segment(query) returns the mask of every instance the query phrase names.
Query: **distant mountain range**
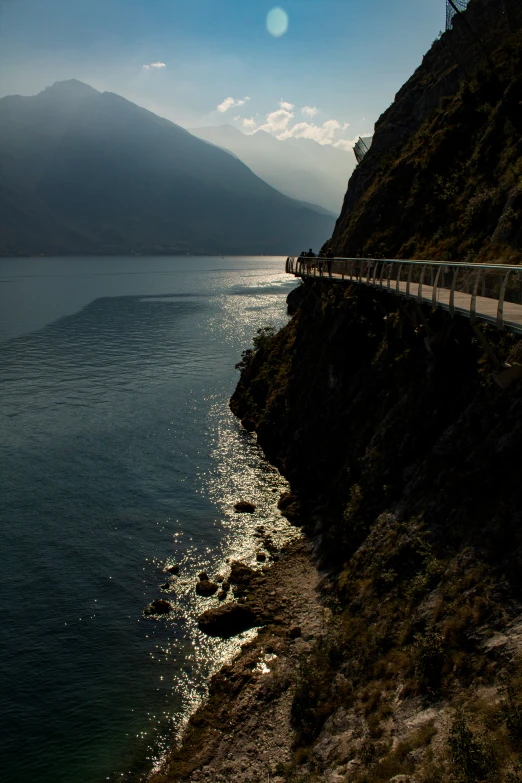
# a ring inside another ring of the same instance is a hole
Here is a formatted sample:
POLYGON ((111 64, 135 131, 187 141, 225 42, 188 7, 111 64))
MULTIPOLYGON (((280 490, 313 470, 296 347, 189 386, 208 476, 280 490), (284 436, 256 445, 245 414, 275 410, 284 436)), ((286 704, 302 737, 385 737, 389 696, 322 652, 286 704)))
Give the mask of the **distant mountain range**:
POLYGON ((289 254, 308 246, 319 247, 332 233, 335 219, 318 208, 287 198, 261 179, 236 157, 191 135, 188 131, 112 93, 101 93, 80 81, 59 82, 33 97, 9 96, 0 100, 0 254, 105 253, 213 253, 289 254))
POLYGON ((356 161, 353 153, 326 145, 319 144, 313 140, 293 137, 283 140, 279 140, 267 132, 260 130, 248 136, 231 125, 226 125, 190 129, 191 133, 207 141, 232 152, 261 178, 287 196, 322 206, 326 210, 338 216, 341 209, 349 178, 355 167, 356 161))

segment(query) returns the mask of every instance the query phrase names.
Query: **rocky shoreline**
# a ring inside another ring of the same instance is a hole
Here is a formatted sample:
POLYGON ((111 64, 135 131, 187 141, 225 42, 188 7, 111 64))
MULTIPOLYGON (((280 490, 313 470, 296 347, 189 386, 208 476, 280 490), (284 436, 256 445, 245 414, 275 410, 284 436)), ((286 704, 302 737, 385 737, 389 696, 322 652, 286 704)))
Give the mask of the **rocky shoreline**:
POLYGON ((252 783, 269 780, 273 783, 283 780, 282 773, 291 759, 294 734, 291 715, 296 672, 316 641, 324 635, 330 612, 321 600, 319 588, 321 576, 313 562, 310 543, 301 537, 286 547, 279 561, 255 570, 237 563, 232 564, 231 581, 238 585, 238 573, 241 567, 246 596, 240 594, 234 603, 228 601, 219 608, 209 610, 201 616, 219 613, 220 609, 229 606, 254 614, 259 630, 255 638, 245 643, 236 659, 224 667, 211 679, 208 698, 190 718, 181 746, 172 750, 162 770, 149 777, 151 783, 252 783))

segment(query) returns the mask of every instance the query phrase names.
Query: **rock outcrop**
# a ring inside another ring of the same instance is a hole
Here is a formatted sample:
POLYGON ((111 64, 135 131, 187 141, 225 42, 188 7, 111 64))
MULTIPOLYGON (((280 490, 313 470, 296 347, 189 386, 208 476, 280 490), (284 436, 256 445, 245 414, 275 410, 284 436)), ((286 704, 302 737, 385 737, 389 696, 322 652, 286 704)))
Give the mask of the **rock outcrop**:
POLYGON ((207 578, 208 579, 200 579, 196 584, 196 593, 201 596, 208 597, 213 595, 219 590, 219 585, 211 581, 207 578))
POLYGON ((201 615, 198 620, 199 627, 207 634, 213 636, 218 636, 226 638, 232 636, 261 624, 258 617, 253 609, 246 604, 228 602, 220 606, 208 610, 201 615))
POLYGON ((445 260, 502 260, 513 263, 522 262, 522 191, 521 187, 522 123, 522 4, 517 0, 471 0, 465 15, 454 18, 453 28, 442 35, 423 59, 422 64, 395 97, 395 101, 376 123, 372 147, 353 173, 330 244, 336 255, 345 257, 438 258, 445 260))
MULTIPOLYGON (((495 381, 495 369, 467 319, 407 303, 392 295, 358 286, 342 286, 319 280, 302 284, 301 302, 291 321, 277 335, 267 336, 245 363, 231 406, 236 416, 253 418, 260 446, 291 483, 293 497, 284 496, 279 503, 283 512, 296 503, 320 563, 332 573, 323 590, 336 609, 327 646, 318 646, 296 678, 292 715, 299 751, 284 780, 325 780, 338 768, 338 779, 388 781, 390 769, 415 781, 460 779, 463 762, 456 760, 452 748, 464 735, 473 743, 486 732, 502 751, 490 767, 500 782, 522 759, 512 740, 506 738, 506 714, 522 708, 522 647, 510 644, 510 630, 522 624, 522 490, 518 477, 518 446, 522 433, 522 383, 503 391, 495 381), (422 735, 410 728, 429 709, 430 719, 422 735), (402 759, 397 752, 403 741, 418 755, 402 759), (503 683, 511 677, 516 684, 508 698, 503 683), (303 766, 298 753, 310 760, 303 766)), ((522 343, 517 336, 482 327, 491 349, 504 363, 522 364, 522 343)))
POLYGON ((173 609, 173 605, 168 601, 164 599, 157 599, 150 604, 144 611, 144 615, 149 616, 158 615, 162 615, 170 613, 173 609))
POLYGON ((252 502, 246 501, 237 501, 234 506, 234 510, 238 513, 253 513, 257 507, 252 502))

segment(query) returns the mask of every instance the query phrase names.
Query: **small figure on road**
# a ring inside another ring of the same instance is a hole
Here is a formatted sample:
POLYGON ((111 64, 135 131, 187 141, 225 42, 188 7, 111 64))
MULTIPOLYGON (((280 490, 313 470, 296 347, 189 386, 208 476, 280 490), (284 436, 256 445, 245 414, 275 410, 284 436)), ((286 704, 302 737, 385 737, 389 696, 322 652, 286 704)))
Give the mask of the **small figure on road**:
POLYGON ((307 263, 307 270, 308 274, 310 274, 315 265, 314 264, 310 259, 315 258, 315 254, 312 249, 313 248, 309 248, 309 250, 307 254, 306 255, 308 260, 307 263))
POLYGON ((332 268, 334 257, 334 255, 331 249, 329 249, 326 254, 327 264, 328 274, 331 278, 332 274, 332 268))

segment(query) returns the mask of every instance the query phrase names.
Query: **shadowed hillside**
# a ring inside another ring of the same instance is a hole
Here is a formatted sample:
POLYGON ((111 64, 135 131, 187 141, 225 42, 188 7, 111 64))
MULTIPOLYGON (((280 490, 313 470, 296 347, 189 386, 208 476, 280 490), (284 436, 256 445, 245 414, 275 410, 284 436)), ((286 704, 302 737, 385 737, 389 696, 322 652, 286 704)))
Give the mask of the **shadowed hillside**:
POLYGON ((372 147, 352 176, 332 240, 336 254, 343 256, 373 256, 467 260, 501 260, 516 263, 522 259, 522 31, 522 4, 517 0, 471 0, 466 13, 454 19, 453 28, 435 42, 418 69, 398 93, 394 103, 377 122, 372 147))
POLYGON ((262 181, 235 157, 198 139, 180 127, 112 93, 100 93, 82 82, 60 82, 33 97, 10 96, 0 100, 0 216, 1 253, 117 253, 140 252, 230 253, 284 253, 308 243, 317 247, 331 231, 333 219, 286 197, 262 181))
POLYGON ((195 135, 234 153, 259 176, 281 192, 290 197, 316 204, 338 215, 347 186, 348 179, 355 166, 355 158, 352 151, 348 152, 329 145, 321 145, 312 140, 301 138, 276 139, 270 134, 261 130, 251 135, 245 134, 231 125, 191 129, 195 135))

